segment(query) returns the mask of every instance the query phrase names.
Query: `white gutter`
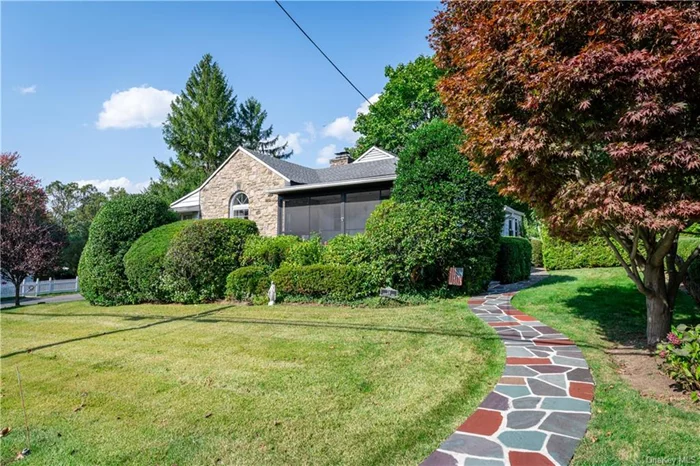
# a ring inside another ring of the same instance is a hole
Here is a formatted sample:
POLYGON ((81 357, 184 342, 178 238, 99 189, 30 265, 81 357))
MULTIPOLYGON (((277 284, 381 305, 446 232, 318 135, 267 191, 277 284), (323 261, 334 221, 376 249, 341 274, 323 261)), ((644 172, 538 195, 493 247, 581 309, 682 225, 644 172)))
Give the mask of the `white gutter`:
POLYGON ((388 175, 390 176, 377 177, 326 183, 318 183, 289 186, 268 190, 264 192, 271 194, 280 194, 322 189, 366 184, 393 181, 396 179, 396 175, 388 175))

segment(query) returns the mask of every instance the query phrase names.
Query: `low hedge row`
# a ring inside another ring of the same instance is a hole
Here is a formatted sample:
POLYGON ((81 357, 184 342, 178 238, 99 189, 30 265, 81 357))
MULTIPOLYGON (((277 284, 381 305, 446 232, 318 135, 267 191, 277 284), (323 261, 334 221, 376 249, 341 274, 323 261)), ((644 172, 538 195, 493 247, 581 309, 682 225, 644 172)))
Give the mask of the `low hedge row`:
POLYGON ((269 268, 261 266, 247 266, 236 269, 228 275, 226 283, 226 298, 240 301, 253 299, 258 296, 264 296, 268 290, 270 285, 269 268))
POLYGON ((496 280, 503 284, 512 283, 528 279, 530 275, 532 256, 532 247, 528 239, 516 237, 502 237, 499 250, 495 275, 496 280))
POLYGON ((620 265, 616 257, 604 239, 600 237, 595 237, 586 241, 578 242, 568 242, 558 239, 550 237, 544 228, 542 234, 542 252, 544 267, 549 270, 601 267, 610 267, 620 265))
POLYGON ((299 237, 287 235, 281 235, 274 237, 251 236, 246 240, 241 259, 241 263, 247 266, 251 266, 264 267, 270 270, 274 270, 280 267, 283 262, 287 259, 290 249, 302 241, 299 237))
POLYGON ((543 250, 542 241, 536 238, 531 238, 530 242, 532 249, 532 257, 531 261, 533 266, 538 267, 544 267, 543 254, 543 250))
POLYGON ((284 266, 272 273, 270 277, 271 281, 275 283, 278 294, 282 297, 287 296, 303 296, 309 298, 329 298, 333 300, 351 300, 361 298, 369 295, 374 287, 368 280, 368 276, 361 267, 331 264, 316 264, 304 266, 284 266))

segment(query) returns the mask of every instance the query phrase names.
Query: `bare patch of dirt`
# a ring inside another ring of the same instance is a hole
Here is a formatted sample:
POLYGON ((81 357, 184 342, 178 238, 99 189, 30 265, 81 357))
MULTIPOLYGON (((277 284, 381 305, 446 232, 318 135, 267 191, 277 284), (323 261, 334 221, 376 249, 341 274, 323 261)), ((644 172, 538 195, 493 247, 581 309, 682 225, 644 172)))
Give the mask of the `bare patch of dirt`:
POLYGON ((660 360, 651 353, 648 349, 633 345, 621 345, 606 351, 612 358, 618 367, 617 372, 628 384, 643 396, 687 410, 700 411, 700 405, 691 401, 688 393, 685 393, 677 388, 674 381, 658 368, 660 360))

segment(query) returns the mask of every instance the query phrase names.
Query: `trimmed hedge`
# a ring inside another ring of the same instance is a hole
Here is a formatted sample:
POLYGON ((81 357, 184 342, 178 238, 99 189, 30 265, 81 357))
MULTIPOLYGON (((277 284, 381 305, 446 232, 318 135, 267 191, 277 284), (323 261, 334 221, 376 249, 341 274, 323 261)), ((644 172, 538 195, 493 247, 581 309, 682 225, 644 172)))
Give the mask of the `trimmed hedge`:
POLYGON ((252 299, 257 296, 264 296, 270 287, 270 279, 266 267, 262 266, 249 266, 236 269, 228 275, 226 283, 226 297, 232 299, 240 301, 252 299))
MULTIPOLYGON (((467 294, 483 291, 493 276, 495 269, 499 235, 493 238, 479 226, 476 217, 469 221, 443 204, 427 200, 401 203, 390 200, 381 203, 373 212, 367 222, 366 231, 374 261, 373 274, 377 283, 387 284, 403 291, 414 290, 418 291, 442 289, 448 289, 447 281, 450 267, 463 267, 465 280, 462 288, 448 288, 452 291, 467 294)), ((483 213, 484 223, 490 218, 487 213, 483 213)))
POLYGON ((181 230, 192 222, 192 220, 184 220, 161 226, 147 232, 134 242, 124 257, 124 266, 129 285, 139 302, 164 302, 168 301, 167 291, 163 289, 162 280, 164 269, 164 259, 173 237, 181 230))
POLYGON ((164 287, 173 301, 185 303, 204 302, 223 298, 225 294, 226 280, 228 274, 239 266, 241 253, 245 242, 249 236, 258 234, 257 225, 252 221, 240 219, 214 219, 210 220, 197 220, 188 225, 175 235, 166 254, 164 264, 164 287))
POLYGON ((602 237, 594 237, 586 241, 573 243, 550 237, 545 229, 542 229, 542 244, 543 261, 545 268, 549 270, 600 267, 611 267, 620 265, 613 252, 602 237))
MULTIPOLYGON (((696 302, 700 305, 700 258, 696 258, 690 266, 688 270, 688 280, 685 281, 687 291, 696 302)), ((678 251, 678 255, 685 260, 700 244, 700 237, 688 236, 683 236, 679 238, 678 251)))
POLYGON ((127 195, 117 197, 107 202, 94 218, 89 230, 89 237, 80 259, 78 270, 82 295, 93 305, 114 305, 134 303, 137 299, 130 288, 124 267, 123 258, 133 243, 144 233, 156 227, 176 221, 176 217, 165 202, 154 196, 148 195, 127 195))
POLYGON ((532 247, 529 241, 525 238, 513 237, 502 237, 498 257, 495 278, 503 284, 512 283, 529 279, 530 274, 532 255, 532 247))
POLYGON ((373 291, 367 275, 361 267, 331 264, 317 264, 305 266, 284 266, 271 274, 270 280, 275 283, 277 292, 282 296, 299 296, 307 298, 329 298, 333 300, 351 300, 365 297, 373 291))
POLYGON ((323 249, 323 245, 321 242, 321 237, 317 235, 312 235, 312 237, 305 241, 299 241, 291 246, 287 252, 285 261, 281 264, 284 266, 303 266, 316 264, 320 263, 323 249))
POLYGON ((247 266, 252 266, 265 267, 270 270, 274 270, 280 267, 287 257, 291 248, 302 241, 299 237, 287 235, 281 235, 274 237, 270 237, 252 236, 247 239, 244 246, 241 263, 247 266))
POLYGON ((538 267, 543 267, 544 265, 543 259, 542 244, 542 240, 534 238, 530 238, 530 242, 532 249, 532 257, 531 261, 533 266, 538 267))
POLYGON ((322 263, 329 264, 352 265, 360 265, 369 263, 372 259, 371 252, 371 246, 369 240, 365 234, 345 235, 337 235, 329 241, 322 250, 322 263))

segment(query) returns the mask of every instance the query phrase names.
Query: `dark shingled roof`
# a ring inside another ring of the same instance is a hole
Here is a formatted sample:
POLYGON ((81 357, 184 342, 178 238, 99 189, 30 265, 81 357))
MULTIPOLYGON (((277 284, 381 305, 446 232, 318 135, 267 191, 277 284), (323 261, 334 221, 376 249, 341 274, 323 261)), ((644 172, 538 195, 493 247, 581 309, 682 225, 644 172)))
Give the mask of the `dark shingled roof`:
POLYGON ((292 184, 306 184, 329 183, 395 175, 397 158, 387 159, 370 162, 363 162, 317 169, 306 167, 251 150, 246 150, 269 166, 291 180, 292 184))

